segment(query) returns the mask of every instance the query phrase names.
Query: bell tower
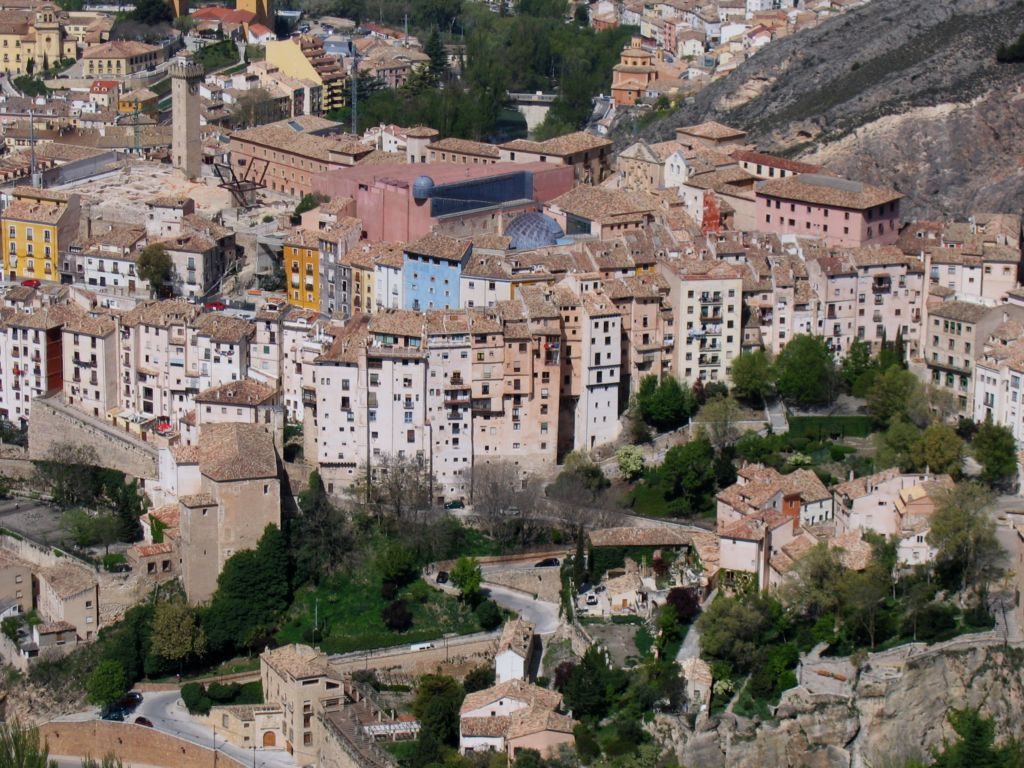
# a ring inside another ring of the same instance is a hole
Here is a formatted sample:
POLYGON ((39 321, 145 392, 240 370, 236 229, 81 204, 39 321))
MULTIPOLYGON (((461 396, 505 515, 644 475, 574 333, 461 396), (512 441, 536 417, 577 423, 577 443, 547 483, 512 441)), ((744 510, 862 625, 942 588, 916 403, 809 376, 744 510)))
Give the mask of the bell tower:
POLYGON ((172 165, 190 179, 199 178, 201 171, 200 102, 198 88, 203 79, 204 70, 201 64, 193 60, 190 53, 184 51, 177 56, 168 68, 171 80, 172 112, 172 165))

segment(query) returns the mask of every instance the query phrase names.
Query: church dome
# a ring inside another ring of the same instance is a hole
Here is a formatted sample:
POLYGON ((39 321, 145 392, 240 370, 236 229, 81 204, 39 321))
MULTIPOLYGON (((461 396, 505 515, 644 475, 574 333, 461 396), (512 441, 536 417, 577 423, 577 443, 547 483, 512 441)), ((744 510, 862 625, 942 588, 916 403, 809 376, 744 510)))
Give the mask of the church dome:
POLYGON ((558 223, 548 216, 535 212, 530 212, 522 215, 513 220, 505 230, 505 235, 511 238, 510 248, 518 250, 527 250, 556 245, 558 240, 565 235, 558 223))

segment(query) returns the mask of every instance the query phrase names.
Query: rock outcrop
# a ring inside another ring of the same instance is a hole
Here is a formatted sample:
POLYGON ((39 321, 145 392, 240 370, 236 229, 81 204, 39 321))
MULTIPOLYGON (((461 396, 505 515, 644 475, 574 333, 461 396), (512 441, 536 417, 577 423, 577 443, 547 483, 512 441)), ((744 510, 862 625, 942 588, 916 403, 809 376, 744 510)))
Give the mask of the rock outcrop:
POLYGON ((617 138, 621 146, 638 137, 657 140, 670 138, 675 127, 713 118, 748 131, 761 148, 828 164, 834 171, 893 186, 906 194, 905 212, 915 216, 965 215, 973 210, 1018 212, 1024 203, 1024 167, 1019 147, 1024 136, 1024 64, 1000 64, 994 59, 997 46, 1013 39, 1024 29, 1024 6, 1012 0, 874 0, 867 5, 766 47, 724 78, 713 83, 675 113, 651 124, 635 135, 624 127, 617 138))
POLYGON ((877 768, 898 763, 902 759, 922 757, 955 735, 945 717, 951 708, 974 707, 995 720, 999 738, 1018 734, 1020 722, 1024 722, 1024 679, 1019 668, 1024 654, 1014 649, 976 647, 970 650, 925 654, 900 666, 860 676, 853 696, 811 695, 799 688, 786 693, 776 712, 776 721, 761 723, 727 714, 711 719, 695 730, 681 717, 659 716, 653 727, 660 742, 674 751, 680 765, 708 768, 758 768, 769 765, 778 768, 877 768))

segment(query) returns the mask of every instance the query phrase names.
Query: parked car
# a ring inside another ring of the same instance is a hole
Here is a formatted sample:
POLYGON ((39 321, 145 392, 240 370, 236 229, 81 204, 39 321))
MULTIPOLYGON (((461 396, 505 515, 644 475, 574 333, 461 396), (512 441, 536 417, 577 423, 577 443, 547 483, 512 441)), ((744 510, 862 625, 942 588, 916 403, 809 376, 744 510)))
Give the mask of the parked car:
POLYGON ((594 588, 594 592, 596 593, 600 593, 605 591, 606 587, 603 585, 599 585, 594 588))
POLYGON ((153 728, 154 726, 153 722, 147 718, 142 716, 135 717, 134 723, 146 727, 153 728))
POLYGON ((226 303, 219 301, 211 301, 204 305, 207 310, 214 311, 224 311, 226 308, 226 303))
POLYGON ((596 606, 599 602, 598 598, 596 594, 589 594, 586 598, 586 606, 596 606))
POLYGON ((121 709, 115 706, 108 708, 101 713, 102 720, 122 722, 125 720, 125 712, 121 709))
POLYGON ((436 578, 436 583, 440 584, 444 584, 448 583, 449 579, 449 574, 445 571, 439 571, 436 578))
POLYGON ((560 562, 558 558, 545 558, 535 564, 535 567, 555 567, 560 565, 560 562))
POLYGON ((504 516, 517 517, 521 515, 521 512, 519 508, 514 506, 511 506, 501 510, 500 514, 504 516))
POLYGON ((459 500, 455 500, 445 503, 444 508, 449 510, 464 509, 465 505, 463 501, 459 500))
POLYGON ((39 287, 41 285, 41 281, 37 279, 32 278, 21 281, 21 285, 26 287, 35 288, 39 287))

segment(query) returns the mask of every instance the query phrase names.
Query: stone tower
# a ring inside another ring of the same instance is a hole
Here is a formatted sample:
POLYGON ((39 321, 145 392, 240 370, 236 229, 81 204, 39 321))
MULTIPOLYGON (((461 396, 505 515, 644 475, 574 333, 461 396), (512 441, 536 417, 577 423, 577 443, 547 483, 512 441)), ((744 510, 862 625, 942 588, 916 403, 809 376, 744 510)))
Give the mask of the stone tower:
POLYGON ((171 78, 172 112, 172 165, 182 171, 187 178, 191 179, 200 177, 202 148, 200 133, 200 98, 198 94, 198 88, 203 79, 203 66, 194 60, 188 52, 181 52, 169 66, 169 74, 171 78))
POLYGON ((62 31, 59 19, 59 8, 52 4, 46 3, 37 8, 34 25, 35 35, 35 66, 37 70, 45 69, 56 65, 62 58, 63 44, 62 31))

